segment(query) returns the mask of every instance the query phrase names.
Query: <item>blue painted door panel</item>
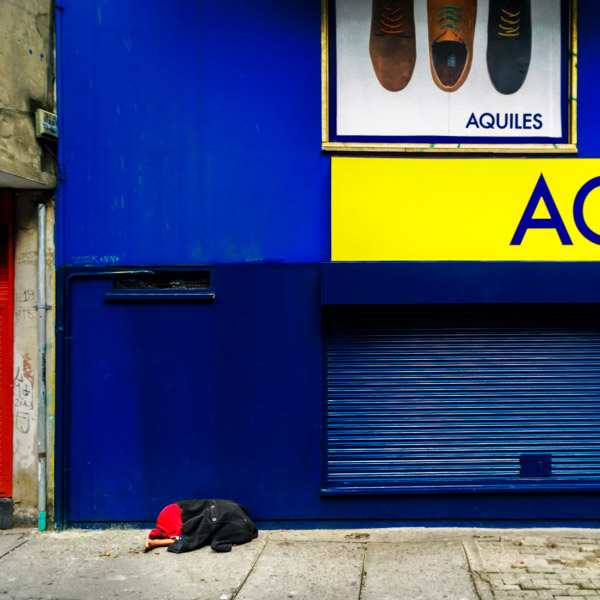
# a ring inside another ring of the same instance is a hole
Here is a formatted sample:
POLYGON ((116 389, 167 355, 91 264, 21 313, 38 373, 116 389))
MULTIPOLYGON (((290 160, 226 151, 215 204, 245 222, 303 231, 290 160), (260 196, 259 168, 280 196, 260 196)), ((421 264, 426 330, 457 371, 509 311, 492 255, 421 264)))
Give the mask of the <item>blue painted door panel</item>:
POLYGON ((333 308, 328 323, 328 357, 327 484, 330 489, 374 491, 542 490, 600 488, 600 312, 597 305, 549 305, 443 306, 430 307, 374 308, 333 308), (525 468, 532 460, 542 461, 544 469, 525 468))
POLYGON ((105 281, 72 280, 70 395, 68 408, 67 497, 69 522, 154 520, 160 509, 170 502, 189 497, 222 497, 237 500, 250 508, 254 517, 289 518, 298 513, 298 500, 286 502, 300 488, 310 487, 318 497, 320 464, 320 317, 317 303, 319 280, 317 267, 282 268, 277 267, 218 267, 215 272, 216 296, 214 303, 178 302, 118 302, 105 300, 105 281))

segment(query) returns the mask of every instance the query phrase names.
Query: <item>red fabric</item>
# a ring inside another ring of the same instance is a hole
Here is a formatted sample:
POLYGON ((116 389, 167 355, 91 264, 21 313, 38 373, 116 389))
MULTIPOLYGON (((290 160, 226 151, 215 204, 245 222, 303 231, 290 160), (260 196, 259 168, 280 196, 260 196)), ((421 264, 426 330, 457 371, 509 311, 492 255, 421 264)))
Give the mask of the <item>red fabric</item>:
POLYGON ((157 519, 156 528, 152 529, 149 535, 149 539, 160 539, 177 538, 182 535, 182 529, 181 508, 176 504, 171 504, 162 510, 157 519))
POLYGON ((12 213, 13 199, 11 190, 1 190, 0 195, 0 498, 12 497, 13 439, 12 435, 13 419, 13 393, 16 402, 25 400, 33 385, 33 376, 29 362, 25 357, 18 370, 19 377, 15 378, 13 390, 13 324, 14 320, 13 305, 16 290, 13 290, 13 264, 12 213))

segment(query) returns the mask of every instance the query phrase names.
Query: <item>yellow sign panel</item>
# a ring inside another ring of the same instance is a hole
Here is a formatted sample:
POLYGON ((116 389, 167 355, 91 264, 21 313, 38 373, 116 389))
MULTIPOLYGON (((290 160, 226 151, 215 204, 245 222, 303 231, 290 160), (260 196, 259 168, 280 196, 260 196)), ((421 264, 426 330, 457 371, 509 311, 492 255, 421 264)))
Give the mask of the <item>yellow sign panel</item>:
POLYGON ((332 261, 600 261, 600 159, 414 159, 333 157, 332 162, 332 261))

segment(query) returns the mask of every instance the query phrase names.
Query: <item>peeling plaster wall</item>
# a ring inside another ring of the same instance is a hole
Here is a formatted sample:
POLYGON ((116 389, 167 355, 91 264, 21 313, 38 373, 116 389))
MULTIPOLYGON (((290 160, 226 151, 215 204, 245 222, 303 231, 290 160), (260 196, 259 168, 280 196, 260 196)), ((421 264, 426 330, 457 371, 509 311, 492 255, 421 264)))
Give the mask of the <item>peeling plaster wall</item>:
MULTIPOLYGON (((37 289, 37 201, 46 198, 42 193, 16 192, 14 228, 15 248, 15 294, 13 412, 14 426, 13 449, 13 483, 14 525, 19 526, 31 526, 37 522, 37 437, 39 369, 37 347, 38 294, 37 289)), ((47 207, 46 233, 46 272, 47 306, 51 307, 47 312, 46 385, 47 407, 48 513, 52 514, 53 483, 54 413, 54 309, 55 305, 54 290, 54 208, 51 202, 47 207)))
MULTIPOLYGON (((0 4, 0 147, 0 177, 7 174, 30 180, 22 185, 49 186, 47 192, 16 188, 14 204, 14 318, 13 415, 14 430, 13 441, 13 521, 15 526, 35 525, 37 521, 37 449, 38 409, 37 398, 40 375, 37 344, 38 302, 37 277, 37 206, 40 201, 47 202, 47 305, 52 307, 47 313, 47 356, 46 365, 48 420, 47 438, 48 474, 48 514, 52 523, 53 475, 53 439, 54 307, 54 213, 52 190, 56 183, 55 147, 37 141, 35 134, 35 111, 38 107, 56 113, 55 93, 53 4, 51 0, 3 0, 0 4)), ((13 177, 10 182, 21 180, 13 177)))
POLYGON ((54 187, 55 181, 53 158, 38 144, 35 136, 34 117, 35 109, 42 108, 51 112, 55 110, 53 51, 54 37, 50 32, 53 24, 51 0, 3 0, 0 4, 0 85, 0 170, 54 187))

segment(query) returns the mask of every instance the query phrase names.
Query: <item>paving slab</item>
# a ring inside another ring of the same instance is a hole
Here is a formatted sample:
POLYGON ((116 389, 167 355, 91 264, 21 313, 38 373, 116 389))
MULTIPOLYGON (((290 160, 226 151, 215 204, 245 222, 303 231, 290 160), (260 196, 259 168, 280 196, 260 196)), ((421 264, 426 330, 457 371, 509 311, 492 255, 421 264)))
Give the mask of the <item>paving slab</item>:
POLYGON ((17 534, 3 534, 0 538, 0 557, 2 557, 10 552, 16 548, 20 545, 27 541, 28 538, 23 534, 15 533, 17 534))
POLYGON ((502 536, 501 541, 475 540, 482 559, 483 569, 488 572, 500 572, 523 569, 529 572, 550 572, 556 570, 564 570, 564 567, 586 567, 594 569, 600 568, 600 544, 596 538, 590 537, 582 543, 581 538, 557 537, 551 534, 539 537, 529 536, 523 537, 514 534, 502 536))
POLYGON ((366 575, 360 600, 479 600, 470 574, 469 567, 461 543, 457 541, 443 541, 435 544, 415 543, 392 544, 388 543, 376 543, 370 544, 366 555, 365 568, 366 575))
POLYGON ((168 600, 217 599, 225 595, 230 599, 242 584, 268 538, 262 536, 248 544, 234 547, 230 553, 215 553, 208 546, 193 552, 177 555, 163 548, 144 554, 141 550, 146 532, 133 530, 89 531, 72 531, 34 535, 28 541, 0 559, 0 598, 19 600, 58 599, 63 600, 156 598, 168 600))
POLYGON ((452 539, 456 540, 472 536, 478 531, 474 528, 454 528, 442 527, 438 528, 416 527, 398 527, 396 528, 341 529, 323 530, 273 530, 269 532, 270 539, 274 541, 306 541, 371 543, 384 542, 397 543, 448 540, 452 539))
POLYGON ((305 530, 269 530, 268 534, 272 540, 305 541, 360 542, 415 542, 447 540, 459 540, 472 538, 483 541, 504 541, 510 543, 522 541, 525 546, 539 545, 541 539, 543 544, 549 539, 558 544, 565 544, 570 546, 574 543, 585 544, 600 542, 600 529, 548 528, 534 528, 512 529, 461 527, 391 527, 387 528, 373 528, 305 530))
POLYGON ((237 595, 235 600, 279 600, 290 598, 297 600, 346 600, 359 598, 363 564, 366 549, 366 545, 347 542, 295 542, 270 540, 261 555, 248 578, 237 595))
POLYGON ((475 598, 474 585, 481 600, 528 598, 555 600, 560 597, 600 598, 600 530, 566 529, 529 529, 515 530, 459 528, 388 528, 382 529, 261 531, 257 540, 234 548, 231 553, 218 554, 207 548, 182 555, 168 554, 164 548, 144 554, 140 551, 147 531, 117 529, 98 531, 71 530, 59 533, 30 530, 4 530, 0 532, 0 599, 29 600, 119 599, 214 600, 312 599, 341 600, 470 600, 475 598))
POLYGON ((476 578, 486 579, 490 585, 496 600, 512 597, 519 598, 534 597, 540 600, 556 600, 563 597, 577 597, 600 598, 600 545, 596 531, 590 531, 588 537, 584 537, 581 530, 572 530, 556 535, 554 530, 546 530, 543 535, 534 535, 534 532, 505 532, 498 540, 475 538, 470 545, 466 545, 471 555, 478 555, 470 560, 476 578))

